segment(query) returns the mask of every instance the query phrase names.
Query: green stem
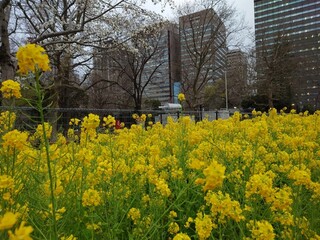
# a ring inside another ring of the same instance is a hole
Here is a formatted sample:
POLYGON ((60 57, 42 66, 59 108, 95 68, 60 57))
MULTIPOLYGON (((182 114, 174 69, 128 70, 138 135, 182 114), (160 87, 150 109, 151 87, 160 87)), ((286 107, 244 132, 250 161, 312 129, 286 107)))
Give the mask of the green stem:
POLYGON ((17 153, 16 155, 16 150, 14 147, 13 152, 12 167, 12 176, 14 179, 15 169, 15 162, 17 153))
POLYGON ((161 221, 165 215, 169 213, 169 212, 176 203, 190 187, 191 184, 193 183, 194 179, 189 183, 182 189, 181 190, 174 201, 165 209, 159 218, 155 220, 153 224, 148 228, 145 233, 143 239, 147 239, 144 237, 149 237, 150 240, 156 232, 157 231, 152 232, 150 236, 148 236, 151 231, 155 228, 159 221, 161 221))
POLYGON ((48 137, 46 131, 44 117, 44 112, 42 104, 43 96, 41 89, 40 82, 40 76, 38 71, 36 71, 36 77, 35 75, 36 83, 36 92, 38 100, 37 107, 38 112, 39 110, 41 124, 42 126, 43 134, 43 138, 46 154, 46 158, 47 162, 48 172, 50 183, 50 191, 51 199, 50 199, 52 207, 53 225, 53 239, 56 240, 58 239, 57 225, 56 218, 56 205, 54 193, 54 181, 51 168, 50 154, 49 147, 49 142, 48 137))

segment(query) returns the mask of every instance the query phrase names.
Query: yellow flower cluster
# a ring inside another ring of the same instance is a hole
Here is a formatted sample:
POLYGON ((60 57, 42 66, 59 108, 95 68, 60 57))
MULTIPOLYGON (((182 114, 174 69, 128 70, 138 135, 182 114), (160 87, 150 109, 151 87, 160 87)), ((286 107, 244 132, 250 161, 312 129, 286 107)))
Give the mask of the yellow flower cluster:
POLYGON ((2 92, 2 96, 9 99, 12 98, 16 98, 18 99, 22 97, 21 92, 20 83, 17 82, 13 80, 9 79, 10 80, 3 81, 0 90, 2 92))
POLYGON ((141 114, 140 116, 136 113, 135 112, 132 116, 132 118, 138 122, 138 123, 143 122, 145 122, 147 118, 147 115, 145 114, 141 114))
POLYGON ((93 138, 96 137, 96 130, 99 126, 100 124, 100 118, 98 115, 90 113, 88 116, 86 116, 83 118, 81 126, 82 132, 81 131, 82 137, 80 138, 84 139, 87 137, 93 138))
POLYGON ((177 234, 179 231, 180 230, 179 226, 176 222, 172 222, 169 224, 168 231, 171 235, 177 234))
POLYGON ((242 210, 238 201, 231 200, 229 194, 223 194, 220 190, 218 193, 214 193, 210 191, 209 191, 205 198, 207 205, 211 205, 211 215, 213 218, 217 218, 219 223, 225 223, 230 219, 235 220, 233 221, 239 222, 245 219, 244 214, 243 216, 242 210))
POLYGON ((33 135, 33 137, 42 141, 42 139, 44 131, 45 131, 45 133, 48 139, 51 137, 52 131, 52 127, 50 123, 46 122, 45 121, 44 125, 39 124, 36 129, 36 131, 33 135))
MULTIPOLYGON (((320 190, 320 113, 312 114, 277 114, 273 111, 269 113, 256 113, 253 118, 244 119, 238 114, 226 120, 193 122, 188 116, 178 120, 168 119, 166 126, 156 123, 147 132, 136 125, 113 132, 103 131, 99 128, 105 121, 100 122, 100 118, 92 114, 80 120, 71 120, 70 128, 79 129, 79 141, 67 141, 65 136, 59 134, 56 141, 51 143, 47 152, 42 145, 31 145, 29 135, 11 129, 1 133, 0 156, 0 201, 1 211, 0 224, 6 237, 20 235, 20 225, 26 234, 26 225, 21 225, 22 221, 31 223, 34 230, 31 234, 37 239, 50 238, 47 228, 52 225, 54 209, 55 219, 58 223, 59 239, 81 239, 85 236, 95 239, 126 239, 131 237, 137 239, 281 239, 318 239, 320 234, 318 226, 319 212, 320 190), (46 153, 50 156, 53 182, 47 175, 46 153), (49 205, 51 190, 55 198, 55 205, 49 205), (22 216, 13 220, 16 213, 22 216), (4 216, 7 211, 13 214, 4 216)), ((37 129, 40 138, 43 129, 37 129)), ((47 126, 48 135, 51 129, 47 126)), ((7 117, 11 114, 2 114, 7 117)))
POLYGON ((100 122, 100 119, 98 115, 90 113, 89 115, 83 118, 82 124, 82 128, 83 128, 88 131, 91 130, 97 130, 95 129, 99 126, 100 122))
POLYGON ((80 119, 76 118, 72 118, 71 120, 70 118, 69 125, 72 126, 78 126, 81 121, 80 119))
POLYGON ((15 150, 21 151, 28 147, 27 142, 28 136, 29 136, 27 132, 21 132, 15 129, 7 133, 2 136, 2 141, 3 139, 2 145, 5 149, 8 148, 10 152, 14 151, 15 150))
POLYGON ((115 117, 114 117, 110 115, 107 115, 109 116, 103 118, 103 126, 110 128, 114 127, 116 123, 115 117))
POLYGON ((248 224, 248 228, 249 228, 252 234, 252 237, 250 238, 245 238, 248 239, 264 240, 266 239, 270 240, 275 239, 275 235, 274 230, 272 226, 269 222, 265 220, 259 221, 254 221, 250 220, 248 224))
POLYGON ((3 111, 5 112, 1 112, 0 117, 0 133, 2 133, 7 132, 7 131, 12 129, 14 125, 16 118, 16 114, 13 112, 7 111, 3 111))
POLYGON ((185 95, 183 93, 179 93, 178 96, 179 103, 180 102, 182 102, 186 100, 185 95))
POLYGON ((135 223, 133 224, 137 224, 137 223, 141 216, 140 211, 139 209, 135 208, 131 208, 128 213, 127 216, 130 219, 135 223))
POLYGON ((34 44, 26 44, 26 45, 19 47, 16 56, 18 62, 19 72, 22 74, 27 74, 30 72, 34 73, 37 69, 45 72, 50 70, 49 61, 48 55, 45 53, 45 49, 42 47, 38 45, 34 44))
POLYGON ((101 204, 102 200, 98 191, 94 189, 88 189, 83 193, 82 200, 82 205, 85 206, 89 207, 92 206, 99 206, 101 204))
POLYGON ((18 219, 18 214, 15 214, 11 212, 7 212, 1 217, 0 218, 0 230, 3 230, 12 228, 17 221, 18 219))
POLYGON ((2 216, 0 216, 0 234, 1 236, 1 231, 8 230, 8 235, 10 240, 32 240, 31 236, 29 235, 33 232, 33 228, 30 226, 25 226, 26 222, 22 221, 19 227, 15 228, 14 232, 11 230, 18 221, 19 217, 19 213, 7 212, 2 216))
POLYGON ((265 199, 267 200, 268 199, 272 196, 273 189, 272 188, 273 184, 272 177, 268 176, 271 174, 255 174, 251 176, 249 180, 246 184, 246 197, 248 198, 252 196, 253 195, 257 194, 261 196, 265 199))
POLYGON ((187 234, 183 233, 179 233, 172 239, 175 240, 191 240, 191 239, 187 234))
POLYGON ((226 167, 225 167, 217 162, 218 161, 212 161, 212 162, 203 172, 206 178, 204 179, 198 179, 197 178, 196 183, 200 184, 204 182, 203 191, 212 190, 218 187, 222 186, 225 175, 224 175, 226 167))
POLYGON ((13 189, 14 185, 14 180, 11 176, 5 175, 0 175, 0 189, 13 189))
POLYGON ((26 223, 23 221, 22 221, 19 227, 15 229, 14 234, 11 230, 7 233, 9 234, 9 239, 12 240, 32 240, 32 237, 31 239, 30 235, 33 231, 33 228, 30 226, 25 226, 26 223))
POLYGON ((215 228, 217 228, 217 225, 213 223, 211 218, 209 215, 201 213, 197 213, 197 216, 194 221, 195 223, 195 228, 198 236, 200 240, 208 239, 210 237, 211 233, 211 231, 215 228))
POLYGON ((67 237, 65 236, 61 237, 60 240, 76 240, 79 238, 75 237, 72 233, 71 235, 67 237))

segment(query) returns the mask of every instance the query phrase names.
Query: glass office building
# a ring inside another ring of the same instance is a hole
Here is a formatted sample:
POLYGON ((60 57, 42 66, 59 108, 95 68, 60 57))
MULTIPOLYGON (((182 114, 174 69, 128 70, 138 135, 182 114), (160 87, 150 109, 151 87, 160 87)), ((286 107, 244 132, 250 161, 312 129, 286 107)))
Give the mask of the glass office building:
MULTIPOLYGON (((320 0, 254 0, 255 24, 255 32, 257 53, 263 47, 271 51, 279 34, 286 37, 292 45, 292 53, 299 62, 299 68, 292 85, 292 96, 293 102, 299 105, 300 109, 308 105, 316 109, 320 109, 320 0)), ((258 77, 260 69, 258 69, 258 77)))

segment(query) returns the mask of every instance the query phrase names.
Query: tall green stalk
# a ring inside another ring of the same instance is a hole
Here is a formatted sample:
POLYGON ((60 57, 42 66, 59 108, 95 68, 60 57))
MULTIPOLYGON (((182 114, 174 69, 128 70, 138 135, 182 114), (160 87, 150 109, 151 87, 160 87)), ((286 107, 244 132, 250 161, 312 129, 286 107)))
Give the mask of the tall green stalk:
POLYGON ((35 87, 36 92, 37 96, 37 100, 36 107, 40 115, 40 121, 42 126, 43 134, 43 143, 45 148, 46 154, 46 159, 47 163, 48 173, 50 184, 50 200, 52 207, 52 228, 53 238, 51 239, 57 240, 58 238, 57 224, 56 215, 56 204, 54 192, 54 180, 51 168, 51 164, 49 146, 50 148, 49 141, 46 131, 44 115, 43 103, 44 95, 41 88, 40 81, 40 77, 41 75, 38 70, 35 73, 36 86, 35 87))

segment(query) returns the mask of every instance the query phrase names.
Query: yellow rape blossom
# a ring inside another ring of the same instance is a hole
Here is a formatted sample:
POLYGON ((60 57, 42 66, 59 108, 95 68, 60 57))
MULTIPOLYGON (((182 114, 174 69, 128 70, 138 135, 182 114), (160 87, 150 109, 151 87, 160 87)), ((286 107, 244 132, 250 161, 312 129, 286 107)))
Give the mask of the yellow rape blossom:
POLYGON ((18 219, 18 215, 20 214, 10 212, 6 212, 2 217, 0 215, 0 230, 4 230, 12 228, 16 223, 18 219))
POLYGON ((116 123, 115 117, 114 117, 110 115, 107 115, 109 116, 103 118, 103 126, 110 128, 114 127, 116 123))
POLYGON ((99 206, 102 202, 102 200, 100 196, 99 192, 93 189, 88 189, 83 193, 82 200, 82 205, 85 206, 89 206, 87 207, 94 206, 99 206))
POLYGON ((11 152, 14 149, 22 151, 27 145, 28 133, 26 132, 21 132, 15 129, 5 134, 2 138, 3 141, 2 145, 4 148, 9 147, 11 152))
POLYGON ((285 226, 293 226, 294 224, 294 219, 292 214, 286 211, 282 212, 278 212, 274 214, 274 220, 275 222, 279 222, 281 224, 285 226))
POLYGON ((11 176, 5 175, 0 175, 0 189, 12 189, 14 186, 14 180, 11 176))
POLYGON ((168 185, 165 180, 161 179, 158 179, 155 184, 156 185, 156 189, 159 191, 162 196, 166 196, 167 197, 171 195, 171 191, 168 186, 168 185))
POLYGON ((3 193, 3 197, 2 195, 3 200, 8 201, 12 200, 11 199, 11 193, 9 192, 3 193))
POLYGON ((311 179, 310 172, 306 167, 302 167, 302 169, 297 168, 295 165, 288 175, 289 178, 295 181, 294 184, 295 185, 303 185, 308 187, 311 183, 311 179))
MULTIPOLYGON (((54 194, 58 196, 59 195, 63 192, 64 189, 60 179, 57 179, 54 185, 55 185, 54 188, 54 194)), ((48 180, 43 184, 44 192, 47 196, 50 196, 50 181, 48 180)))
POLYGON ((185 101, 186 99, 184 94, 183 93, 179 93, 178 96, 178 100, 181 102, 185 101))
POLYGON ((273 194, 274 193, 274 189, 272 187, 273 182, 273 178, 267 174, 255 174, 251 176, 249 180, 246 184, 246 197, 248 198, 252 196, 253 195, 258 194, 268 201, 273 194))
POLYGON ((26 44, 26 45, 19 47, 16 56, 18 62, 19 72, 22 74, 28 74, 29 72, 33 72, 33 73, 38 69, 45 72, 50 70, 50 68, 49 64, 50 64, 48 55, 45 53, 45 49, 42 47, 38 45, 34 44, 26 44))
POLYGON ((59 239, 61 240, 77 240, 77 239, 72 233, 70 236, 66 237, 64 236, 59 239))
POLYGON ((267 240, 265 239, 271 240, 275 239, 275 235, 273 227, 268 221, 264 220, 260 221, 256 221, 250 220, 247 226, 250 230, 252 235, 250 236, 253 237, 248 239, 265 240, 267 240))
POLYGON ((127 216, 130 219, 135 223, 133 224, 137 224, 137 223, 141 216, 140 211, 139 209, 135 208, 131 208, 128 213, 127 216))
POLYGON ((270 200, 272 204, 271 209, 272 210, 278 210, 287 211, 291 211, 291 204, 293 203, 292 194, 292 189, 289 187, 285 186, 284 188, 278 189, 274 192, 274 194, 270 196, 270 200))
POLYGON ((95 157, 92 150, 91 150, 87 148, 81 148, 75 156, 78 161, 83 163, 85 165, 89 165, 90 163, 95 157))
POLYGON ((245 219, 243 215, 242 214, 242 210, 240 207, 240 203, 237 201, 231 200, 229 194, 224 194, 220 191, 217 193, 209 191, 205 198, 206 201, 208 205, 211 205, 211 214, 213 217, 217 217, 220 223, 226 223, 227 219, 228 218, 232 219, 237 222, 238 222, 245 219))
POLYGON ((179 233, 172 239, 175 240, 191 240, 191 239, 187 234, 183 233, 179 233))
POLYGON ((319 200, 320 198, 320 183, 318 182, 313 182, 310 184, 310 188, 313 192, 312 199, 315 200, 319 200))
POLYGON ((40 124, 37 126, 36 131, 34 134, 34 138, 35 137, 41 140, 42 138, 43 140, 44 135, 43 128, 45 131, 46 137, 49 138, 51 137, 52 131, 52 126, 49 124, 51 123, 45 122, 44 125, 40 124))
POLYGON ((85 116, 82 121, 81 130, 81 140, 87 139, 86 138, 85 136, 88 136, 92 138, 96 137, 97 132, 96 131, 100 124, 100 118, 98 115, 90 113, 88 116, 85 116))
POLYGON ((176 218, 177 217, 177 213, 174 211, 170 211, 169 213, 169 217, 172 218, 176 218))
POLYGON ((212 229, 217 228, 217 225, 212 222, 212 220, 209 215, 198 213, 196 218, 194 219, 196 231, 198 236, 199 236, 199 240, 204 240, 209 238, 211 234, 212 229))
POLYGON ((32 237, 31 239, 30 235, 33 231, 33 228, 30 226, 25 226, 25 222, 23 221, 22 221, 19 227, 20 228, 15 229, 14 233, 11 231, 8 232, 9 236, 9 240, 32 240, 32 237))
POLYGON ((86 227, 88 230, 92 230, 96 231, 100 230, 101 226, 100 227, 101 223, 96 224, 94 223, 88 223, 87 222, 86 227))
POLYGON ((148 195, 144 195, 142 198, 142 202, 145 204, 149 203, 150 201, 150 196, 148 195))
POLYGON ((0 117, 0 133, 5 132, 13 128, 16 118, 16 114, 13 112, 7 111, 3 111, 5 112, 1 112, 0 117))
POLYGON ((141 117, 140 115, 141 121, 145 122, 147 117, 146 114, 142 114, 141 117))
POLYGON ((82 127, 86 130, 97 130, 95 129, 99 126, 100 122, 100 119, 98 115, 90 113, 91 114, 89 114, 83 118, 82 127))
POLYGON ((195 220, 192 219, 194 218, 188 217, 187 221, 184 226, 187 228, 189 228, 191 223, 195 220))
POLYGON ((225 173, 226 167, 220 164, 216 161, 214 160, 207 168, 203 170, 204 176, 205 174, 205 179, 198 179, 197 178, 196 183, 201 184, 203 184, 204 182, 203 191, 212 190, 218 187, 221 187, 223 183, 223 181, 225 177, 225 173))
POLYGON ((140 123, 144 123, 147 119, 147 115, 145 114, 141 114, 140 117, 137 113, 133 113, 135 114, 132 114, 132 118, 139 124, 140 123))
POLYGON ((80 119, 76 118, 72 118, 71 120, 70 118, 69 125, 71 126, 75 125, 73 126, 78 126, 81 121, 80 119))
POLYGON ((2 84, 0 91, 2 92, 2 96, 5 98, 21 98, 21 92, 20 83, 17 82, 13 80, 9 79, 10 80, 3 81, 2 84))
POLYGON ((174 234, 178 233, 180 229, 178 224, 175 222, 171 222, 169 225, 168 232, 173 235, 174 234))
POLYGON ((137 113, 133 113, 135 114, 132 114, 132 118, 136 120, 139 116, 137 113))

